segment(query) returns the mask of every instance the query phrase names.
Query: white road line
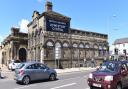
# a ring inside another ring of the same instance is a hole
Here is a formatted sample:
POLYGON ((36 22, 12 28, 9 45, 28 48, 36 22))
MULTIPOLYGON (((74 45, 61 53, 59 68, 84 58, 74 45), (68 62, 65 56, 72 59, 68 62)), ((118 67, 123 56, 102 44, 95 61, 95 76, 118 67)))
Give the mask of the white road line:
POLYGON ((35 85, 26 85, 26 86, 14 88, 15 89, 21 89, 30 87, 37 86, 35 85))
POLYGON ((57 89, 70 86, 78 84, 76 83, 70 83, 72 84, 68 84, 56 87, 52 88, 49 89, 57 89))
POLYGON ((79 78, 83 78, 84 77, 85 78, 89 76, 87 74, 86 76, 78 77, 65 79, 59 80, 56 82, 61 81, 70 80, 79 78))

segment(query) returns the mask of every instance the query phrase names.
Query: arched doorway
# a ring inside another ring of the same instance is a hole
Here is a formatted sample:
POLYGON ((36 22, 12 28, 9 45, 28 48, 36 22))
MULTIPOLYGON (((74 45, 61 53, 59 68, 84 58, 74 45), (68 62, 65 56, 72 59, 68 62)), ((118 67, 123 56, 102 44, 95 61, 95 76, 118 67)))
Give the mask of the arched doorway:
POLYGON ((19 59, 21 62, 25 62, 26 60, 27 53, 25 48, 20 48, 19 51, 19 59))

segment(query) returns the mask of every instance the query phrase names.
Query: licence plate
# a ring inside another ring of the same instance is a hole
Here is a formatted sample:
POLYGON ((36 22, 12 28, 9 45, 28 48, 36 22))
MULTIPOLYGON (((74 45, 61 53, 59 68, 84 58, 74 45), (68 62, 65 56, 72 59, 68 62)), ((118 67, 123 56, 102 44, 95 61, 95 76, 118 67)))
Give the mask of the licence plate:
POLYGON ((93 83, 93 86, 96 87, 101 87, 101 84, 99 84, 93 83))

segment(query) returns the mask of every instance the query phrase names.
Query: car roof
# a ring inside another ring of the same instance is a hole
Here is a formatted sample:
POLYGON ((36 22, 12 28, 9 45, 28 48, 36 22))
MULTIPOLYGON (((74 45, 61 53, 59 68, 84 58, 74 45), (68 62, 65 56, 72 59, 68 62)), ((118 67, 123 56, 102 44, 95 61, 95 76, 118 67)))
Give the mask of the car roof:
POLYGON ((120 60, 122 61, 118 60, 120 61, 110 60, 105 62, 106 63, 111 63, 109 62, 114 63, 120 64, 124 63, 128 63, 128 60, 122 60, 124 61, 120 60))
POLYGON ((24 62, 21 64, 29 65, 37 63, 41 63, 40 62, 34 61, 27 61, 29 62, 24 62))

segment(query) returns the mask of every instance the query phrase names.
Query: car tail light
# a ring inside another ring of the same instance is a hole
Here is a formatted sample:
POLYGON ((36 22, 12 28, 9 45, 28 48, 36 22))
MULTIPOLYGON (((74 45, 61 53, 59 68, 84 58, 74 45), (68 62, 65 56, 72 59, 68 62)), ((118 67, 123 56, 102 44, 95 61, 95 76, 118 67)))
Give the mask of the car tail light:
POLYGON ((25 71, 24 70, 20 70, 19 73, 21 75, 23 75, 25 71))

